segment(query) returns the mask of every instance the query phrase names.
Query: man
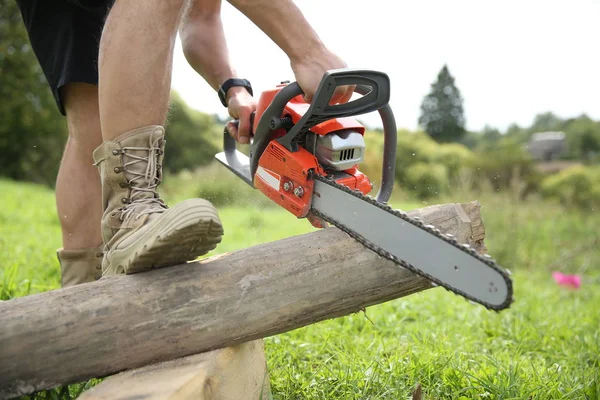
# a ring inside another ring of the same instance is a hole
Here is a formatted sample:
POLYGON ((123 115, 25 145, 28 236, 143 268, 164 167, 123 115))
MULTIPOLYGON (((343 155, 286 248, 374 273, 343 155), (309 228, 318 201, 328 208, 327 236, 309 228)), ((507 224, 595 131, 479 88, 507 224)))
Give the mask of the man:
MULTIPOLYGON (((222 99, 231 116, 240 119, 239 130, 230 125, 230 133, 241 143, 248 143, 250 134, 250 114, 257 108, 249 83, 240 80, 230 62, 220 16, 221 0, 17 0, 33 47, 62 113, 67 119, 69 135, 56 184, 57 208, 63 235, 63 248, 58 250, 63 287, 117 274, 131 274, 190 261, 214 249, 221 240, 223 228, 216 209, 205 199, 189 199, 170 208, 158 197, 157 188, 161 181, 165 141, 165 122, 169 102, 173 53, 177 32, 181 37, 185 56, 191 66, 217 91, 222 91, 222 99)), ((340 58, 328 50, 291 0, 229 0, 232 4, 268 35, 288 56, 296 79, 309 102, 326 70, 347 67, 340 58)), ((248 349, 241 347, 218 353, 223 365, 248 349)), ((332 101, 347 102, 352 94, 351 88, 339 88, 332 101)), ((261 347, 252 342, 249 359, 265 363, 261 347)), ((217 367, 222 380, 241 372, 217 367)), ((254 374, 264 381, 265 371, 258 368, 254 374)), ((253 379, 248 367, 243 378, 253 379)))

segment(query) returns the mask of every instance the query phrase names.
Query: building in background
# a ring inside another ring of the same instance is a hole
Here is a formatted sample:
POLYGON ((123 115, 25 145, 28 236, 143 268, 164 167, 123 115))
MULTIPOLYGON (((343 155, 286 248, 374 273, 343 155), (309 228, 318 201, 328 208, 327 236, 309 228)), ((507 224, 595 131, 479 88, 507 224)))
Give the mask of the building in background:
POLYGON ((532 136, 526 147, 531 156, 538 162, 548 162, 557 160, 567 153, 566 136, 564 132, 540 132, 532 135, 532 136))

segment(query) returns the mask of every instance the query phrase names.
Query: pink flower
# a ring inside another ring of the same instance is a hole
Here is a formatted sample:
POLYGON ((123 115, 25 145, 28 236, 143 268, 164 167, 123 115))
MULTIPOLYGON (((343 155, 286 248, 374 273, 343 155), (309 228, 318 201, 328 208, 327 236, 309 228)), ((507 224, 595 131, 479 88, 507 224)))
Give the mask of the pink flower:
POLYGON ((557 284, 575 289, 579 289, 581 285, 581 275, 570 275, 564 274, 560 272, 553 272, 552 275, 557 284))

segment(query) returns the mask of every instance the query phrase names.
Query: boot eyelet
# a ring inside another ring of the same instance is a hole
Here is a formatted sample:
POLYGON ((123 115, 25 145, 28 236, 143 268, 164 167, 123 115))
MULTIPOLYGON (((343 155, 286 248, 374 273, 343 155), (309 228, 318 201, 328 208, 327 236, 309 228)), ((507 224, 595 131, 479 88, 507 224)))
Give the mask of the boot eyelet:
POLYGON ((117 149, 116 149, 112 151, 112 154, 115 155, 119 155, 120 153, 121 152, 117 149))
POLYGON ((121 188, 125 188, 129 187, 129 184, 126 182, 120 182, 119 185, 121 188))
POLYGON ((131 199, 127 198, 122 198, 121 200, 123 204, 129 204, 131 203, 131 199))
POLYGON ((102 258, 104 254, 101 252, 100 252, 96 254, 97 259, 98 258, 102 258))
POLYGON ((119 173, 122 172, 123 168, 122 170, 122 167, 115 167, 114 170, 115 173, 119 173))

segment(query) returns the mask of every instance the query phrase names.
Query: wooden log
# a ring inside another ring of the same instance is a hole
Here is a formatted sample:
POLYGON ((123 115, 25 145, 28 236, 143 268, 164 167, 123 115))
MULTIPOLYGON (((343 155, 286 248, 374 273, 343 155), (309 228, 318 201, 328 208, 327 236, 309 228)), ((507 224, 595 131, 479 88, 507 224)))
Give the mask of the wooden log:
MULTIPOLYGON (((7 398, 57 386, 110 375, 121 371, 234 345, 282 333, 327 319, 348 315, 367 307, 431 288, 429 282, 378 256, 336 228, 328 228, 196 262, 129 276, 116 276, 85 284, 0 302, 0 398, 7 398)), ((482 245, 483 232, 478 203, 467 205, 454 204, 428 207, 408 213, 422 216, 424 220, 468 243, 482 245), (475 237, 472 227, 481 227, 475 237)))
POLYGON ((81 395, 77 400, 124 400, 133 399, 156 400, 267 400, 271 399, 269 376, 266 366, 263 339, 259 339, 234 346, 215 350, 122 372, 110 377, 81 395))

